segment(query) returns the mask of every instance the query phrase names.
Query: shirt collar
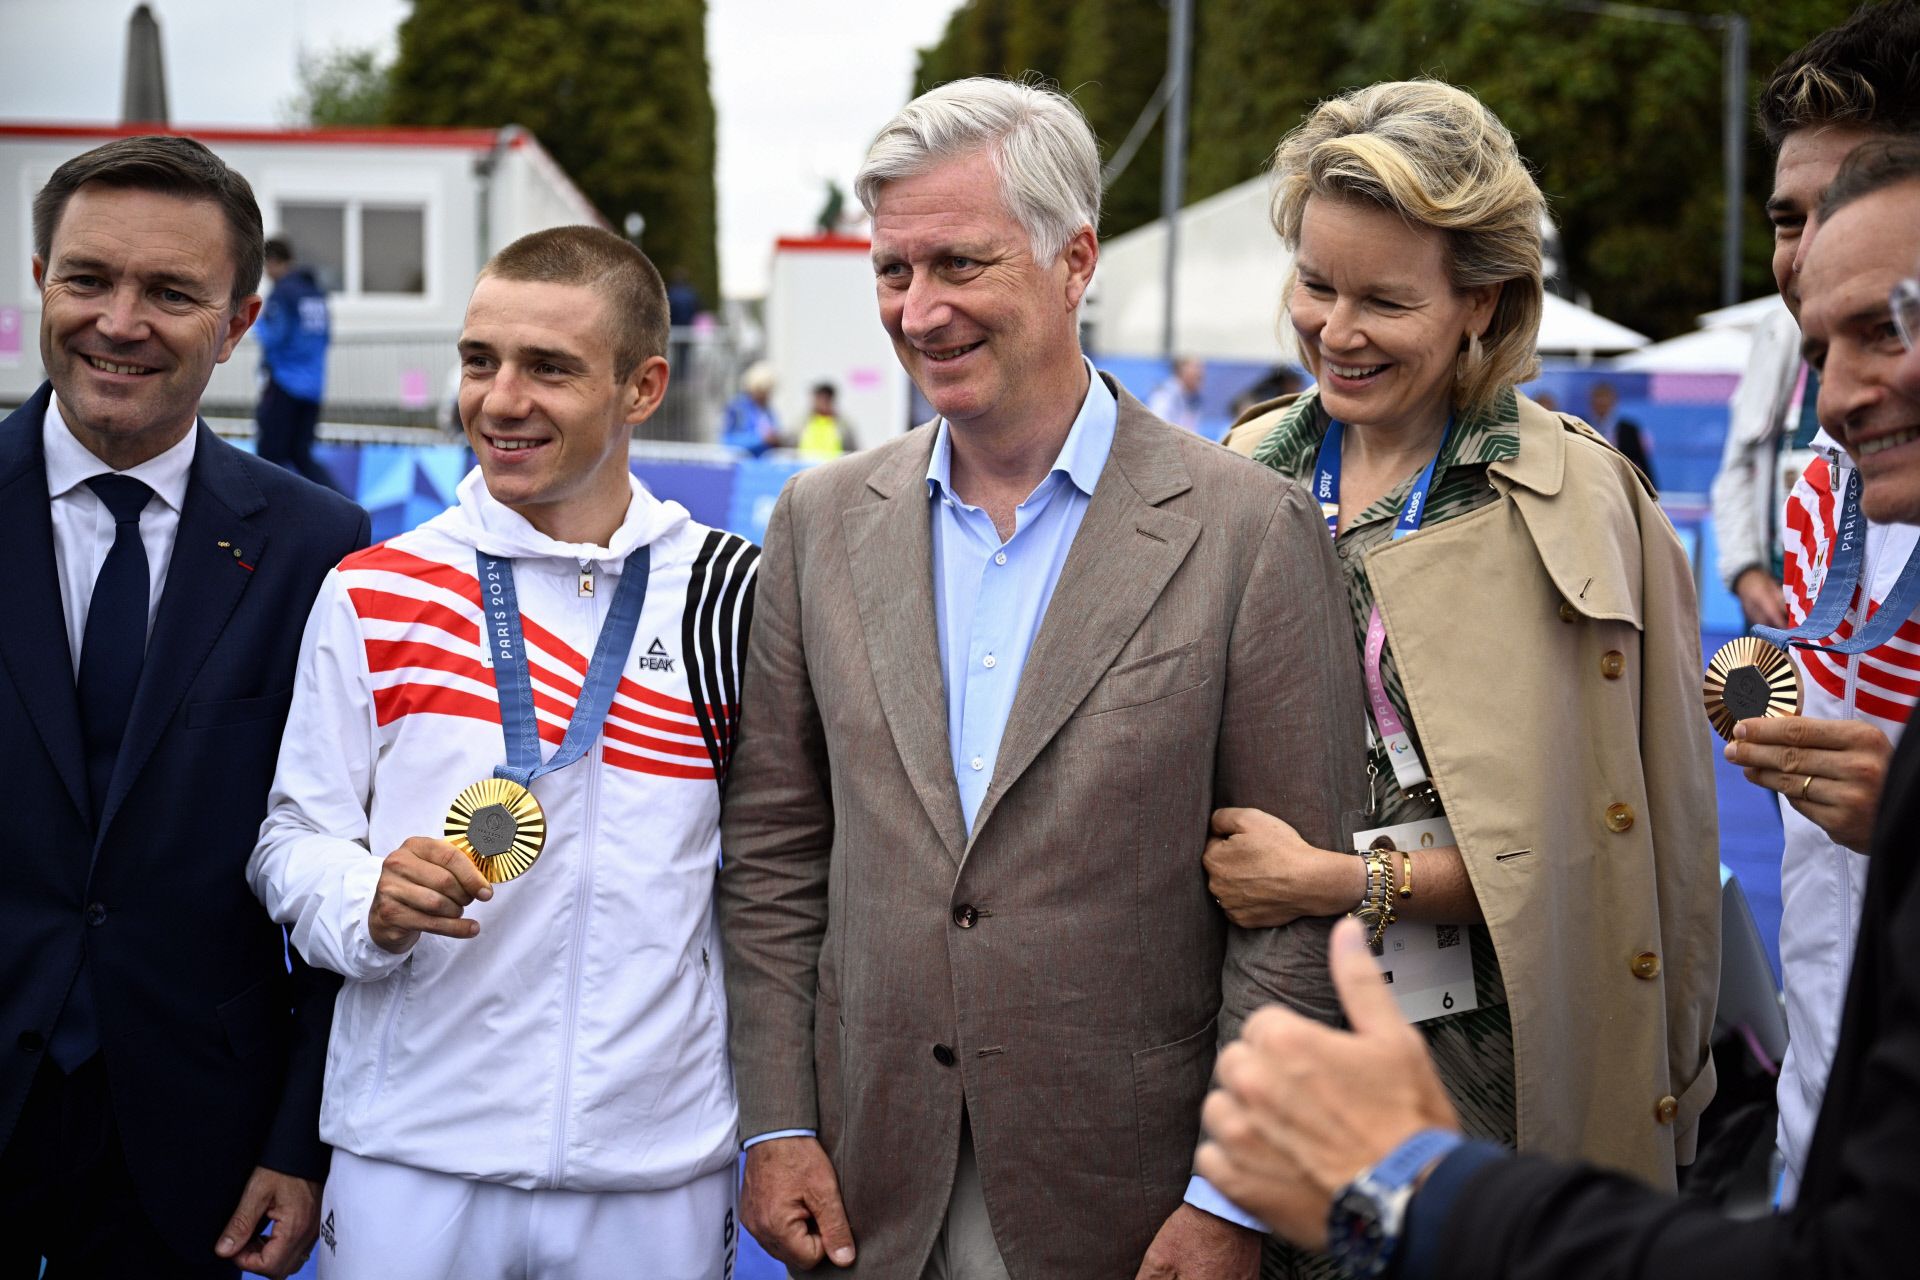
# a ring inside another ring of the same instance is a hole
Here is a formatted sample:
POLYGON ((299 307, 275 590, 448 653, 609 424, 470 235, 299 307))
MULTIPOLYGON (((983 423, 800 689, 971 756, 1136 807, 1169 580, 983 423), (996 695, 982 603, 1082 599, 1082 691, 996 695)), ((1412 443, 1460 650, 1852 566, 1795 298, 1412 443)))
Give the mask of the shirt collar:
MULTIPOLYGON (((1091 496, 1110 453, 1117 424, 1117 399, 1095 368, 1083 357, 1089 376, 1089 386, 1076 417, 1047 477, 1063 473, 1084 495, 1091 496)), ((951 443, 948 422, 943 418, 938 423, 937 434, 926 474, 929 497, 951 495, 951 443)))
MULTIPOLYGON (((1454 465, 1485 465, 1512 460, 1519 456, 1519 417, 1517 396, 1511 387, 1502 389, 1488 409, 1460 416, 1448 436, 1436 477, 1454 465)), ((1293 478, 1306 476, 1315 464, 1319 447, 1331 424, 1315 390, 1309 390, 1285 411, 1281 419, 1256 451, 1254 457, 1293 478)))
POLYGON ((65 421, 56 396, 52 396, 43 420, 43 445, 50 499, 60 498, 96 476, 119 473, 145 482, 176 514, 183 510, 198 433, 197 424, 178 442, 153 458, 118 473, 79 441, 65 421))

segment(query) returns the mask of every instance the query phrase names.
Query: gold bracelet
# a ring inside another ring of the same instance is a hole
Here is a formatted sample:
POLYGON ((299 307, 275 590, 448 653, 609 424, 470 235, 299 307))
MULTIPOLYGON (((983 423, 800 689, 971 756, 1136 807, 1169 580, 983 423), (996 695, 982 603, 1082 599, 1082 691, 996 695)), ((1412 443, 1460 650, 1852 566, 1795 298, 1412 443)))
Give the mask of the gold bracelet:
POLYGON ((1413 896, 1412 851, 1402 851, 1402 878, 1398 892, 1401 899, 1409 899, 1413 896))

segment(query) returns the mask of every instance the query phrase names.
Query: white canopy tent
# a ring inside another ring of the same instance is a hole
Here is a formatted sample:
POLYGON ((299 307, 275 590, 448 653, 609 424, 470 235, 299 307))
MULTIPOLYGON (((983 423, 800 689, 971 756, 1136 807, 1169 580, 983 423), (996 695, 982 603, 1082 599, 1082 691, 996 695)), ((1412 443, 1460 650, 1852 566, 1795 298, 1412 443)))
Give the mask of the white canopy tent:
MULTIPOLYGON (((1265 178, 1256 178, 1189 206, 1181 214, 1175 333, 1177 351, 1207 359, 1275 363, 1295 359, 1281 313, 1281 290, 1290 263, 1269 222, 1269 189, 1265 178)), ((1093 347, 1098 353, 1152 358, 1161 354, 1166 228, 1162 219, 1103 243, 1088 308, 1093 347)), ((1557 296, 1547 294, 1539 349, 1546 354, 1601 354, 1636 349, 1649 343, 1647 337, 1557 296)))
POLYGON ((1631 372, 1743 374, 1748 361, 1753 332, 1786 307, 1783 300, 1777 293, 1699 315, 1700 329, 1667 341, 1646 346, 1616 361, 1615 367, 1631 372))

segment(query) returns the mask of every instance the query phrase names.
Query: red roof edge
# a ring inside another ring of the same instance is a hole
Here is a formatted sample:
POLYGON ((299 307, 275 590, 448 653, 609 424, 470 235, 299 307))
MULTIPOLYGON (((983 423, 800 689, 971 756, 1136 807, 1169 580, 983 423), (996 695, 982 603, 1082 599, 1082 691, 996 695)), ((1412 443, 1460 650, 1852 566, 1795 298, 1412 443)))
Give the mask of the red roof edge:
POLYGON ((422 127, 366 128, 316 128, 204 127, 136 124, 127 125, 15 122, 0 122, 0 138, 105 139, 151 134, 185 135, 207 143, 277 143, 433 147, 442 147, 469 150, 489 150, 495 145, 499 132, 493 129, 422 127))
POLYGON ((781 237, 776 240, 776 252, 797 251, 801 252, 816 251, 830 251, 867 253, 872 245, 868 238, 835 234, 804 237, 781 237))

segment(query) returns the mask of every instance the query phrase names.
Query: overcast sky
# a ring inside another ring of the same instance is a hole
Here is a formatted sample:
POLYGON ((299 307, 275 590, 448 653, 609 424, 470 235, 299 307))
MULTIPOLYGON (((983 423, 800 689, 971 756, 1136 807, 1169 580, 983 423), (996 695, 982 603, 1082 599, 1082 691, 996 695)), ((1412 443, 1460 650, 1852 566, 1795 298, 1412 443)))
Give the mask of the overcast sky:
MULTIPOLYGON (((906 98, 917 48, 936 39, 958 0, 838 0, 826 5, 793 4, 791 0, 709 0, 708 48, 719 127, 718 185, 723 289, 736 296, 761 293, 774 237, 809 230, 830 176, 847 186, 872 134, 906 98)), ((391 55, 395 30, 410 7, 406 0, 153 0, 161 25, 171 117, 179 125, 286 124, 298 54, 344 44, 378 44, 391 55)), ((136 0, 0 0, 0 120, 114 122, 118 114, 127 20, 136 0)))

